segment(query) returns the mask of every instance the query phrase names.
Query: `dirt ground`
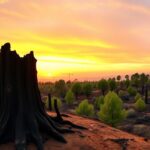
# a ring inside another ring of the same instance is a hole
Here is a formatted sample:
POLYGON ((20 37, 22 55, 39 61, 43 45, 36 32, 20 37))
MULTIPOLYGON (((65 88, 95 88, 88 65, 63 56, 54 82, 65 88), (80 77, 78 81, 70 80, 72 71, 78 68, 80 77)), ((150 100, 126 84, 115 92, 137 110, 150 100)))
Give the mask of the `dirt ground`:
MULTIPOLYGON (((141 137, 136 136, 122 131, 108 126, 98 121, 81 117, 73 115, 68 115, 71 116, 64 119, 69 120, 76 124, 84 126, 88 128, 88 130, 84 130, 74 129, 76 132, 72 134, 63 134, 67 141, 67 144, 63 144, 54 140, 55 139, 49 139, 44 145, 44 150, 150 150, 150 140, 145 139, 141 137), (127 140, 126 144, 125 142, 120 143, 120 144, 114 141, 113 140, 113 139, 117 140, 119 139, 123 139, 123 141, 127 140), (124 145, 126 148, 122 149, 124 145)), ((12 143, 7 143, 9 144, 4 144, 0 146, 0 150, 15 150, 14 144, 12 143)), ((36 147, 31 144, 28 146, 28 150, 36 150, 36 147)), ((53 115, 55 114, 50 114, 53 115)))

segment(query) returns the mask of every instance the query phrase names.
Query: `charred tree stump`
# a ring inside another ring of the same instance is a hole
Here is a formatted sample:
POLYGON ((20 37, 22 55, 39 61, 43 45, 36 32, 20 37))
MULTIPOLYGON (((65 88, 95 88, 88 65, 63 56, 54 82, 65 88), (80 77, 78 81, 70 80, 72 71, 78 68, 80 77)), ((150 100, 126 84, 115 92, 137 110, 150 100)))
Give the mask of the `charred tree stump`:
POLYGON ((34 58, 33 51, 21 58, 15 51, 10 51, 10 45, 11 44, 7 43, 1 47, 0 58, 0 143, 15 142, 17 150, 26 150, 27 144, 32 142, 36 145, 38 150, 43 150, 43 145, 44 139, 51 137, 61 142, 66 143, 66 141, 60 133, 72 133, 73 131, 67 128, 62 128, 63 124, 47 114, 42 103, 40 92, 38 86, 37 74, 36 65, 36 59, 34 58))

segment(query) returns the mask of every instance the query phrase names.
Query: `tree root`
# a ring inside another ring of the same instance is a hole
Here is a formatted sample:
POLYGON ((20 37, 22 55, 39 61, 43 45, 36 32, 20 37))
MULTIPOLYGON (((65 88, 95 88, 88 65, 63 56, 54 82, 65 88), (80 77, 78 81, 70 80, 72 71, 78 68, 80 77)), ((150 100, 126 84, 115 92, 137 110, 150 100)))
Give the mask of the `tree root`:
POLYGON ((57 99, 55 99, 54 102, 54 107, 57 115, 55 115, 57 116, 52 118, 54 121, 60 123, 58 124, 68 125, 74 128, 81 129, 88 129, 86 127, 80 126, 72 123, 72 122, 64 120, 63 119, 59 111, 57 103, 57 99))

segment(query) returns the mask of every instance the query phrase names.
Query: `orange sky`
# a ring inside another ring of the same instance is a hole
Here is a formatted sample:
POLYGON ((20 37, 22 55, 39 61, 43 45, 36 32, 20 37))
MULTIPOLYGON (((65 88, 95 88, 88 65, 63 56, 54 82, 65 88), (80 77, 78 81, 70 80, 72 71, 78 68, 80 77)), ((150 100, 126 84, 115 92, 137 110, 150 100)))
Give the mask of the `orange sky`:
POLYGON ((33 49, 38 62, 37 64, 39 80, 50 80, 52 81, 61 78, 68 80, 70 75, 71 80, 76 78, 80 80, 93 80, 115 75, 138 72, 143 72, 150 73, 150 0, 0 0, 0 45, 6 42, 11 42, 12 46, 12 49, 16 49, 21 56, 33 49))

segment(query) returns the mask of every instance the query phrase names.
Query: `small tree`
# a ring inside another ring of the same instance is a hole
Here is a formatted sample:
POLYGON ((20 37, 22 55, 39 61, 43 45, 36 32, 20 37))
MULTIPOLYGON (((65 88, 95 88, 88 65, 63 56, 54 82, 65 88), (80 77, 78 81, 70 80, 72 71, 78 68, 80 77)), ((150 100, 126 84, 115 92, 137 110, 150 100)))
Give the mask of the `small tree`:
POLYGON ((144 111, 146 109, 146 105, 144 101, 144 99, 143 101, 140 97, 135 103, 134 105, 137 110, 140 111, 144 111))
POLYGON ((117 86, 116 81, 111 79, 111 80, 108 81, 110 90, 113 91, 115 90, 117 86))
POLYGON ((66 94, 67 90, 66 85, 64 80, 58 80, 60 81, 56 81, 55 84, 55 91, 56 89, 55 93, 56 92, 58 96, 64 98, 66 94))
POLYGON ((127 89, 130 85, 130 80, 128 78, 126 81, 125 79, 125 85, 127 89))
POLYGON ((100 97, 96 97, 94 104, 95 108, 100 109, 101 107, 104 103, 104 96, 98 96, 100 97))
POLYGON ((115 126, 123 120, 126 116, 126 112, 123 108, 123 103, 121 99, 119 98, 117 94, 113 92, 109 92, 105 97, 104 99, 104 103, 101 108, 101 109, 98 114, 98 115, 100 119, 101 120, 108 124, 113 125, 111 126, 115 126))
POLYGON ((136 101, 141 98, 142 98, 141 94, 137 93, 135 97, 135 101, 136 101))
POLYGON ((69 90, 66 95, 65 98, 66 103, 69 105, 73 104, 73 103, 75 99, 75 97, 72 91, 70 90, 69 90))
POLYGON ((143 73, 140 75, 140 80, 141 90, 141 94, 144 95, 144 87, 148 80, 148 76, 143 73))
POLYGON ((129 87, 128 88, 128 92, 131 96, 135 96, 137 94, 137 90, 131 86, 129 87))
POLYGON ((128 80, 129 80, 129 75, 125 75, 125 79, 128 80))
POLYGON ((136 73, 131 76, 131 81, 132 85, 138 88, 140 83, 139 79, 140 75, 137 73, 136 73))
POLYGON ((117 77, 118 83, 121 79, 121 76, 119 74, 117 77))
POLYGON ((73 93, 75 94, 76 98, 77 99, 79 95, 80 94, 82 89, 81 88, 81 84, 78 82, 77 82, 73 84, 72 89, 73 93))
POLYGON ((103 95, 105 95, 105 93, 108 89, 108 83, 105 79, 101 79, 98 83, 98 88, 101 90, 103 95))
POLYGON ((84 83, 83 86, 83 91, 84 93, 87 97, 91 95, 92 91, 92 85, 89 83, 84 83))
POLYGON ((87 116, 92 117, 94 114, 94 106, 93 105, 88 103, 88 99, 87 101, 86 99, 82 101, 76 109, 76 113, 79 115, 83 116, 87 116))

